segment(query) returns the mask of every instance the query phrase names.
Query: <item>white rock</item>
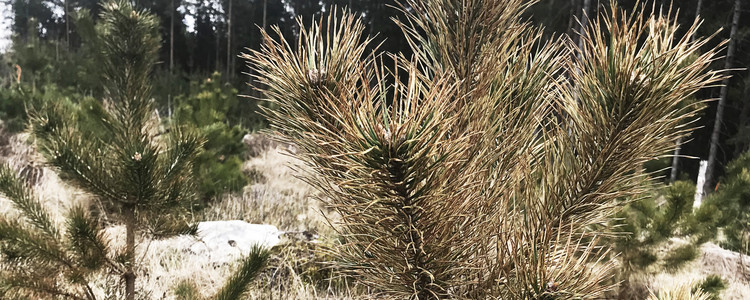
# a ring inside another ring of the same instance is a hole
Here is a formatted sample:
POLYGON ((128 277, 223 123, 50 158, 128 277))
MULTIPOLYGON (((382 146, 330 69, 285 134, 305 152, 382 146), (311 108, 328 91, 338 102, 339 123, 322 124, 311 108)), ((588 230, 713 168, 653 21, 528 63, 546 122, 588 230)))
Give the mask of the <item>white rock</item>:
MULTIPOLYGON (((174 253, 180 253, 179 260, 184 260, 190 264, 202 264, 221 265, 233 262, 247 254, 255 244, 270 248, 280 243, 283 232, 278 230, 274 225, 252 224, 238 220, 231 221, 220 221, 202 222, 198 224, 198 231, 195 236, 187 235, 180 235, 164 239, 140 241, 137 251, 147 251, 138 256, 147 256, 149 260, 160 262, 175 260, 174 253)), ((105 235, 109 237, 111 245, 114 249, 124 247, 125 226, 114 226, 105 229, 105 235)))
POLYGON ((218 262, 223 262, 235 259, 239 256, 247 254, 254 245, 259 245, 269 248, 279 244, 281 232, 274 225, 256 224, 250 224, 246 222, 238 220, 231 221, 221 221, 201 222, 198 226, 197 240, 193 244, 189 246, 189 252, 196 255, 207 256, 213 261, 218 262))

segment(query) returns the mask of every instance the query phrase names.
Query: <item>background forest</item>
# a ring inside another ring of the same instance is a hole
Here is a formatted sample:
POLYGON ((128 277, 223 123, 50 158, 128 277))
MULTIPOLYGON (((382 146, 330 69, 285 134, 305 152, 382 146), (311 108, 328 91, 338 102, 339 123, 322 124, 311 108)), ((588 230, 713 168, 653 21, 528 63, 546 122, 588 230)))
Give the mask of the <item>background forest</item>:
MULTIPOLYGON (((320 1, 264 0, 240 1, 136 1, 137 6, 148 9, 160 19, 159 30, 162 37, 159 60, 154 76, 155 86, 154 96, 161 116, 171 116, 182 102, 201 82, 217 73, 222 83, 237 90, 239 95, 253 95, 252 87, 247 85, 249 70, 238 57, 249 49, 260 49, 260 28, 278 25, 285 36, 292 36, 300 32, 295 18, 302 17, 306 26, 315 17, 338 6, 347 6, 362 16, 368 34, 377 33, 375 45, 386 40, 377 50, 382 52, 403 53, 408 57, 410 51, 400 31, 390 19, 401 17, 393 1, 324 0, 320 1)), ((95 77, 97 65, 92 38, 94 24, 101 9, 97 1, 19 1, 3 0, 13 14, 5 16, 11 25, 12 43, 2 56, 0 68, 4 99, 12 99, 15 92, 42 99, 49 93, 59 93, 64 96, 83 95, 96 98, 103 93, 95 77)), ((747 85, 748 71, 742 69, 750 63, 748 52, 750 47, 748 4, 741 5, 738 12, 736 28, 732 28, 735 3, 742 4, 743 0, 701 1, 657 1, 652 2, 656 9, 679 11, 681 30, 686 30, 698 13, 704 21, 697 35, 706 36, 722 29, 712 40, 714 44, 704 47, 712 47, 734 34, 731 44, 734 52, 725 60, 717 61, 715 68, 727 67, 734 70, 726 92, 725 106, 718 122, 721 126, 715 153, 715 175, 705 184, 714 189, 724 171, 723 166, 748 148, 750 137, 747 121, 750 114, 750 90, 747 85)), ((546 36, 569 35, 575 41, 587 15, 595 15, 609 5, 609 1, 579 0, 541 0, 525 13, 531 22, 544 26, 546 36)), ((682 147, 680 154, 696 158, 708 159, 718 102, 711 102, 698 122, 701 126, 682 147)), ((253 131, 265 126, 265 120, 256 113, 258 102, 252 98, 242 98, 231 103, 226 118, 227 123, 253 131)), ((665 180, 688 179, 695 181, 699 168, 698 159, 681 159, 675 164, 677 172, 671 174, 665 169, 665 180)), ((18 102, 4 101, 2 110, 9 127, 18 129, 13 120, 21 115, 18 102)), ((700 99, 717 99, 723 94, 719 87, 701 91, 696 97, 700 99)), ((631 9, 637 1, 618 0, 617 5, 631 9)), ((673 163, 666 159, 653 167, 668 167, 673 163)))
MULTIPOLYGON (((363 33, 373 37, 363 52, 412 54, 406 37, 393 19, 406 20, 395 0, 211 0, 133 1, 134 6, 154 14, 159 47, 148 82, 158 130, 147 134, 154 139, 190 132, 206 138, 189 165, 195 179, 194 200, 178 208, 189 217, 184 220, 165 220, 142 231, 156 242, 144 250, 162 261, 142 263, 156 272, 138 275, 148 289, 181 299, 198 299, 191 295, 214 293, 221 285, 206 279, 216 275, 210 271, 192 276, 181 276, 179 285, 158 280, 168 268, 191 272, 186 266, 173 266, 159 253, 159 238, 177 233, 195 233, 196 222, 235 219, 277 226, 289 236, 299 236, 268 254, 267 270, 250 287, 250 298, 360 298, 372 291, 329 265, 330 249, 345 242, 318 212, 332 212, 310 202, 315 189, 297 179, 285 165, 300 163, 279 153, 298 151, 293 144, 274 142, 259 132, 273 124, 261 111, 273 111, 280 103, 268 101, 259 91, 273 84, 256 80, 263 72, 247 63, 248 54, 262 52, 264 30, 295 42, 315 20, 346 6, 363 21, 363 33)), ((593 25, 589 17, 610 11, 613 3, 631 13, 645 1, 645 14, 677 15, 678 37, 688 32, 697 17, 704 21, 691 40, 709 37, 699 50, 709 53, 718 46, 719 58, 710 62, 709 70, 727 70, 723 81, 695 93, 687 105, 701 103, 706 107, 688 122, 698 128, 680 140, 676 153, 646 162, 639 170, 650 178, 642 180, 643 194, 629 195, 610 226, 620 235, 604 236, 600 243, 610 243, 618 254, 608 257, 617 262, 611 283, 619 286, 607 297, 625 299, 644 299, 654 292, 653 299, 682 299, 658 285, 680 276, 691 278, 680 289, 708 299, 737 299, 750 290, 747 261, 750 250, 750 68, 750 2, 746 0, 618 1, 580 0, 539 0, 523 12, 522 19, 543 27, 540 45, 564 35, 581 48, 585 41, 578 34, 593 25), (708 268, 708 257, 723 257, 724 273, 708 268), (708 160, 706 182, 696 189, 701 160, 708 160), (696 190, 705 195, 701 206, 694 204, 696 190)), ((33 109, 53 105, 61 115, 74 115, 78 129, 105 142, 115 142, 102 127, 102 113, 108 109, 100 100, 111 94, 101 73, 108 58, 101 54, 110 46, 100 37, 103 8, 99 0, 0 0, 8 9, 6 16, 11 43, 0 51, 0 115, 2 135, 0 151, 24 180, 44 193, 65 193, 38 182, 51 180, 38 160, 39 153, 22 153, 30 143, 19 137, 29 132, 40 135, 32 125, 38 118, 33 109)), ((150 292, 136 295, 143 299, 160 298, 150 292)), ((202 267, 218 269, 215 261, 202 267)), ((104 207, 99 211, 114 212, 116 208, 104 207)), ((218 271, 222 277, 230 272, 225 268, 218 271)), ((1 170, 0 178, 13 172, 1 170)), ((411 10, 407 0, 403 9, 411 10)))

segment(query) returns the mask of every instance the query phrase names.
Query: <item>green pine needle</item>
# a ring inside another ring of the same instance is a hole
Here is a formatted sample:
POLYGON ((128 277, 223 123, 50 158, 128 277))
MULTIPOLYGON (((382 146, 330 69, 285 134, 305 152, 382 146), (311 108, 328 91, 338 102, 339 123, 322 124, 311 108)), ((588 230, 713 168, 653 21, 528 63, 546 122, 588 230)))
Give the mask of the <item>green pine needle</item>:
POLYGON ((97 220, 90 215, 81 207, 74 207, 68 216, 67 237, 70 242, 70 248, 77 257, 78 261, 78 265, 93 271, 98 270, 104 266, 107 261, 107 257, 109 250, 107 242, 103 236, 103 232, 100 227, 97 220))
POLYGON ((248 284, 256 277, 265 266, 270 256, 270 252, 261 246, 257 245, 252 248, 247 256, 241 260, 241 264, 238 270, 233 274, 231 276, 220 290, 212 299, 217 300, 236 300, 241 299, 242 295, 247 291, 248 284))
POLYGON ((29 187, 27 187, 17 175, 16 171, 6 164, 0 165, 0 192, 4 195, 14 204, 15 208, 21 211, 26 218, 38 229, 45 233, 48 238, 56 240, 60 238, 59 233, 53 224, 49 215, 44 209, 29 187))

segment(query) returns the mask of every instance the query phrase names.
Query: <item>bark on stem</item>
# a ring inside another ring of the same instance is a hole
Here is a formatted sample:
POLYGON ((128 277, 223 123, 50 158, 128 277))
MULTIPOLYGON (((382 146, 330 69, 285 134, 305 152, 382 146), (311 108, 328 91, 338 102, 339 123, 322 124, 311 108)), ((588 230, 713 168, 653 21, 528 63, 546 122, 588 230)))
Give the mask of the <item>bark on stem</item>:
POLYGON ((135 300, 135 283, 136 275, 134 271, 135 259, 135 207, 130 205, 123 207, 123 210, 126 228, 126 247, 127 263, 125 272, 123 276, 125 280, 126 290, 126 300, 135 300))

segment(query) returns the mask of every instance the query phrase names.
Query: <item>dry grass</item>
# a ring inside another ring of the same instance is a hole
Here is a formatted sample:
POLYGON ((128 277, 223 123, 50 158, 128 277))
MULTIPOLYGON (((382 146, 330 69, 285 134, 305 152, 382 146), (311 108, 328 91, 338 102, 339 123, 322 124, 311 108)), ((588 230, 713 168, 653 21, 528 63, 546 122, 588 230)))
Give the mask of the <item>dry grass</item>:
MULTIPOLYGON (((241 195, 226 195, 219 201, 194 217, 196 221, 231 220, 243 220, 250 223, 271 224, 286 232, 283 244, 274 248, 271 261, 265 272, 253 284, 247 296, 251 299, 351 299, 360 292, 353 286, 350 291, 338 276, 336 271, 328 267, 326 252, 335 234, 327 224, 316 203, 310 200, 313 191, 310 186, 294 177, 294 171, 288 167, 295 159, 283 154, 284 147, 273 147, 246 162, 245 169, 255 171, 265 179, 247 186, 241 195), (316 240, 307 241, 319 236, 316 240)), ((185 249, 197 241, 193 237, 182 236, 163 240, 141 240, 138 249, 141 269, 138 274, 138 285, 151 292, 145 297, 156 299, 173 299, 175 285, 184 280, 191 280, 205 296, 213 294, 230 274, 233 267, 232 259, 195 256, 185 249)), ((119 226, 107 231, 125 230, 119 226)), ((109 236, 124 236, 121 234, 112 234, 109 236)))
MULTIPOLYGON (((693 287, 710 275, 719 275, 726 283, 726 288, 720 293, 720 299, 735 300, 746 299, 750 292, 750 278, 742 274, 750 274, 749 256, 721 248, 715 244, 710 242, 702 245, 697 259, 688 263, 675 272, 658 269, 649 269, 647 273, 632 274, 628 280, 631 286, 621 292, 630 293, 625 297, 620 299, 640 299, 651 293, 657 293, 663 291, 671 291, 673 296, 686 286, 693 287)), ((659 255, 663 255, 671 248, 686 244, 685 240, 675 238, 662 248, 659 255)), ((667 299, 677 299, 675 298, 663 298, 667 299)))
MULTIPOLYGON (((294 177, 294 173, 288 166, 293 160, 288 156, 282 154, 283 147, 272 147, 246 162, 245 168, 255 170, 265 179, 246 187, 242 195, 229 195, 193 218, 197 221, 208 220, 244 220, 248 222, 271 224, 288 233, 284 245, 277 247, 268 269, 254 285, 249 294, 250 299, 352 299, 355 291, 349 291, 335 280, 329 285, 324 275, 336 276, 334 271, 325 269, 323 245, 331 242, 329 238, 335 236, 320 212, 316 203, 309 199, 313 189, 294 177), (306 232, 324 236, 318 240, 310 242, 306 240, 306 232)), ((174 299, 174 289, 179 282, 186 280, 193 281, 204 295, 211 295, 220 287, 234 268, 234 259, 240 258, 239 253, 231 258, 208 257, 195 255, 185 250, 198 241, 187 235, 161 240, 152 240, 144 236, 138 240, 137 255, 139 267, 136 285, 144 289, 138 296, 142 299, 174 299)), ((58 225, 63 225, 68 209, 77 204, 92 204, 91 197, 79 190, 64 183, 53 170, 41 166, 42 159, 28 142, 26 134, 18 134, 10 137, 3 149, 4 159, 19 169, 30 164, 40 166, 42 173, 34 189, 58 225)), ((104 299, 120 299, 123 291, 113 287, 118 285, 117 278, 103 274, 93 280, 92 287, 97 295, 104 299)), ((114 249, 124 247, 124 226, 112 226, 105 229, 114 249)), ((7 200, 0 197, 0 213, 7 215, 18 215, 7 200)))
POLYGON ((226 195, 218 202, 203 211, 199 217, 201 221, 224 220, 231 219, 244 220, 251 223, 261 223, 274 225, 284 231, 310 231, 317 232, 328 228, 316 202, 311 199, 313 191, 312 187, 298 179, 290 166, 296 163, 295 159, 282 153, 286 150, 283 146, 270 148, 256 157, 252 158, 245 162, 243 169, 247 172, 254 175, 256 182, 246 187, 241 195, 226 195))
POLYGON ((226 195, 218 202, 204 210, 197 218, 203 221, 222 220, 243 220, 250 223, 271 224, 286 232, 286 243, 276 247, 268 268, 255 283, 249 294, 253 299, 348 299, 360 293, 357 287, 348 287, 328 262, 333 258, 327 255, 332 245, 336 243, 336 233, 328 224, 327 218, 333 217, 332 212, 323 212, 318 202, 313 199, 314 191, 312 187, 296 177, 298 173, 291 167, 300 165, 298 160, 286 154, 294 149, 282 144, 272 144, 269 148, 247 161, 243 167, 245 171, 256 175, 256 182, 246 187, 241 195, 226 195))
POLYGON ((750 295, 750 278, 742 274, 750 274, 750 257, 729 250, 723 249, 713 243, 708 242, 700 247, 701 254, 699 254, 699 258, 689 264, 679 272, 672 274, 665 272, 661 272, 650 279, 651 285, 653 290, 668 290, 677 288, 678 285, 688 282, 698 282, 707 276, 713 274, 721 276, 727 283, 727 287, 720 295, 721 299, 730 300, 736 300, 747 299, 747 295, 750 295))
POLYGON ((700 291, 692 292, 692 285, 683 283, 683 284, 678 285, 671 289, 662 290, 657 293, 659 294, 652 293, 648 298, 648 300, 711 300, 710 296, 700 291))
MULTIPOLYGON (((238 196, 228 196, 206 210, 204 215, 196 218, 211 220, 223 220, 242 219, 250 222, 271 224, 290 232, 306 231, 317 232, 321 237, 318 243, 311 243, 294 237, 287 239, 285 244, 275 249, 274 256, 268 269, 254 284, 249 294, 249 299, 356 299, 373 298, 362 288, 350 283, 350 289, 335 278, 330 282, 320 276, 337 276, 324 268, 327 258, 319 247, 320 243, 332 243, 333 231, 327 226, 316 202, 309 199, 314 189, 294 177, 295 172, 288 167, 295 159, 282 154, 283 148, 270 148, 246 163, 245 168, 257 170, 266 180, 249 186, 243 194, 238 196)), ((184 251, 187 245, 196 241, 192 238, 184 236, 165 240, 141 239, 137 248, 141 266, 137 284, 150 292, 141 295, 143 299, 174 299, 173 288, 182 280, 192 280, 206 296, 218 289, 234 267, 226 258, 220 260, 196 256, 184 251)), ((750 292, 750 284, 743 279, 739 262, 750 263, 750 257, 743 256, 710 243, 702 246, 700 258, 674 274, 664 272, 640 279, 653 291, 674 289, 680 285, 697 282, 711 274, 720 274, 728 283, 727 289, 721 293, 722 299, 744 299, 750 292)), ((90 200, 88 196, 63 183, 55 173, 46 168, 35 189, 58 223, 64 222, 64 213, 75 203, 86 203, 90 200)), ((36 160, 34 152, 25 141, 26 136, 22 134, 12 137, 4 158, 17 164, 36 160)), ((115 283, 105 275, 95 280, 95 291, 102 296, 118 292, 110 288, 115 283)), ((124 228, 117 226, 106 229, 110 236, 121 237, 124 228)), ((0 199, 0 213, 5 214, 12 211, 6 199, 0 199)), ((113 245, 122 245, 123 241, 115 241, 113 245)))

